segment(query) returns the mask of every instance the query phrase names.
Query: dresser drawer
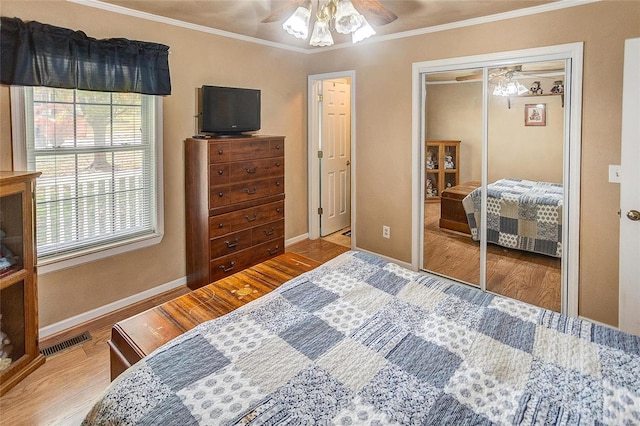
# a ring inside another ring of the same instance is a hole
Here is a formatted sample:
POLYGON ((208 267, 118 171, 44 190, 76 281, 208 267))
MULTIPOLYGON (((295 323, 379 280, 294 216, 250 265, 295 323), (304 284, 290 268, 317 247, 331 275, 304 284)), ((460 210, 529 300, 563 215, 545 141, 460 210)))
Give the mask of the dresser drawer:
POLYGON ((283 178, 275 178, 271 179, 267 179, 251 181, 233 185, 216 187, 211 190, 210 204, 211 208, 248 201, 279 194, 284 193, 283 178))
POLYGON ((211 282, 221 279, 236 272, 261 262, 277 255, 284 253, 284 238, 278 238, 238 252, 230 255, 215 259, 210 262, 210 278, 211 282))
POLYGON ((215 216, 209 217, 209 235, 212 237, 217 237, 225 234, 250 228, 270 222, 276 221, 284 218, 284 201, 275 202, 236 211, 215 216))
POLYGON ((279 220, 279 221, 268 223, 264 225, 258 226, 252 229, 252 244, 256 245, 266 241, 284 236, 284 220, 279 220))
POLYGON ((273 157, 284 157, 284 139, 275 139, 277 140, 272 140, 270 143, 270 156, 273 157))
POLYGON ((252 232, 251 228, 246 230, 229 234, 216 238, 210 240, 210 258, 212 259, 231 254, 250 247, 254 244, 252 241, 252 232))
POLYGON ((261 159, 243 162, 214 164, 210 166, 209 177, 210 186, 218 186, 231 184, 250 180, 261 179, 272 177, 284 176, 284 158, 270 158, 266 159, 261 159))
MULTIPOLYGON (((210 163, 214 164, 228 162, 241 161, 253 159, 266 158, 273 156, 281 156, 284 154, 275 155, 271 155, 271 141, 262 139, 250 140, 232 140, 221 142, 211 142, 209 146, 209 157, 210 163)), ((283 143, 279 149, 273 149, 273 153, 283 152, 283 143)))

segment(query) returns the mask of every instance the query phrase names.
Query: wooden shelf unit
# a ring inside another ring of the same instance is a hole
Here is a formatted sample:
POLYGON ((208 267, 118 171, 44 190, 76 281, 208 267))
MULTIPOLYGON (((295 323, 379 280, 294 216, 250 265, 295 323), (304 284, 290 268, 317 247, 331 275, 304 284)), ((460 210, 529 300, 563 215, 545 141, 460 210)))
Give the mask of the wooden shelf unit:
POLYGON ((459 185, 460 151, 460 145, 461 141, 449 140, 429 140, 426 142, 425 155, 425 201, 436 201, 440 199, 442 192, 446 189, 459 185), (446 162, 446 156, 451 156, 451 163, 446 162))
POLYGON ((236 138, 186 139, 185 144, 185 177, 187 284, 189 288, 196 289, 280 254, 284 253, 284 171, 285 139, 281 136, 249 136, 236 138))
POLYGON ((536 94, 531 94, 515 95, 507 97, 508 105, 509 110, 511 107, 511 98, 522 98, 529 97, 527 98, 536 97, 561 96, 561 104, 564 109, 564 92, 562 93, 558 93, 536 94))
POLYGON ((35 265, 34 204, 35 178, 41 173, 23 172, 11 172, 1 171, 0 176, 0 228, 6 235, 2 238, 3 254, 15 264, 0 270, 0 330, 6 334, 12 345, 11 363, 0 370, 0 397, 29 374, 45 362, 45 357, 39 352, 37 306, 37 278, 35 265), (7 249, 11 252, 12 256, 8 255, 7 249))

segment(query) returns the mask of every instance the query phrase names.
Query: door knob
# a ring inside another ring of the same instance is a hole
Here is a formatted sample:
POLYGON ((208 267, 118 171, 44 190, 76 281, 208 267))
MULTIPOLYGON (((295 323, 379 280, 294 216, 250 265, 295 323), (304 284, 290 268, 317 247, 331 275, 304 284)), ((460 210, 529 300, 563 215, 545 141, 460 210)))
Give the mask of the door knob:
POLYGON ((347 161, 346 164, 348 166, 352 163, 349 161, 347 161))
POLYGON ((640 221, 640 211, 636 210, 629 210, 626 215, 628 218, 629 219, 633 221, 640 221))

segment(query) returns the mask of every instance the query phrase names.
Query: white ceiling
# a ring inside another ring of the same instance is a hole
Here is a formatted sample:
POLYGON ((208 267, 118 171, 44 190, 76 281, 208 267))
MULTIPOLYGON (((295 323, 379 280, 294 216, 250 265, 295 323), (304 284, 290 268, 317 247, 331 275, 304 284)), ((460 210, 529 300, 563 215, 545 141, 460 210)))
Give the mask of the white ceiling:
MULTIPOLYGON (((71 0, 84 4, 157 20, 177 20, 172 23, 192 25, 204 30, 210 29, 214 32, 224 31, 270 43, 276 43, 295 50, 312 51, 325 48, 316 48, 308 45, 308 40, 297 39, 282 30, 282 21, 261 24, 262 19, 291 0, 208 0, 204 1, 184 0, 71 0)), ((380 2, 399 18, 387 25, 374 27, 378 38, 392 37, 413 32, 425 31, 434 27, 455 25, 463 21, 493 19, 545 11, 585 3, 578 0, 384 0, 380 2)), ((351 45, 349 37, 335 33, 334 38, 336 45, 351 45)), ((317 0, 313 0, 312 4, 315 12, 317 0)))

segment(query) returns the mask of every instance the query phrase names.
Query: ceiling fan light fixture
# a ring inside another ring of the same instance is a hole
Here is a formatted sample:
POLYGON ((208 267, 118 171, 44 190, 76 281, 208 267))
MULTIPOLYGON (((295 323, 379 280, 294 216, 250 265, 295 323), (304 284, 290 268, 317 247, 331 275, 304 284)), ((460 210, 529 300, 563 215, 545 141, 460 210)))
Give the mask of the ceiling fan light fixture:
POLYGON ((344 34, 349 34, 355 32, 363 23, 364 18, 357 12, 350 0, 338 0, 335 18, 335 28, 337 32, 344 34))
POLYGON ((311 1, 307 0, 303 5, 299 6, 296 10, 283 24, 283 29, 297 38, 306 39, 308 35, 310 16, 311 18, 311 1))
POLYGON ((314 27, 310 41, 310 45, 315 46, 323 47, 330 46, 334 44, 332 36, 329 27, 329 25, 326 19, 319 19, 315 21, 314 27))
POLYGON ((353 44, 357 43, 377 33, 375 31, 373 28, 363 16, 362 18, 362 24, 357 30, 352 33, 352 40, 353 44))
POLYGON ((493 95, 506 97, 526 94, 529 90, 517 80, 513 79, 509 79, 505 84, 503 81, 499 81, 495 88, 494 87, 493 95))

